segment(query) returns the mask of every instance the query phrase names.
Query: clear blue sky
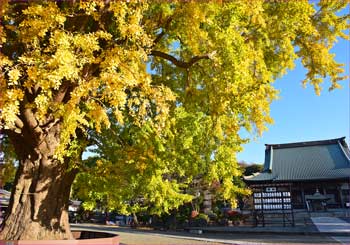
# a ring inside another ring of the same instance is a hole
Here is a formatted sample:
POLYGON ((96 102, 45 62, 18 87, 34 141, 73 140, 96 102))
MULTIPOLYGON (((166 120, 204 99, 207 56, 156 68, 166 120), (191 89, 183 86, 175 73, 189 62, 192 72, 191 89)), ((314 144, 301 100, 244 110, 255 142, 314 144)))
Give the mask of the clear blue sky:
MULTIPOLYGON (((275 121, 273 125, 269 125, 269 130, 264 132, 263 136, 255 140, 253 135, 247 135, 251 138, 251 142, 245 145, 243 151, 237 155, 238 160, 250 163, 263 163, 264 159, 265 144, 285 143, 294 142, 328 139, 346 136, 346 140, 349 145, 350 133, 350 101, 349 97, 350 83, 349 79, 340 83, 344 87, 330 92, 328 90, 330 83, 328 79, 323 85, 323 89, 320 96, 316 95, 311 84, 304 89, 301 83, 305 76, 305 70, 300 63, 297 63, 296 68, 282 78, 275 81, 275 87, 280 90, 280 99, 273 102, 271 106, 271 115, 275 121)), ((350 53, 349 41, 339 40, 332 50, 336 55, 336 60, 345 64, 346 74, 350 75, 349 61, 350 53)))

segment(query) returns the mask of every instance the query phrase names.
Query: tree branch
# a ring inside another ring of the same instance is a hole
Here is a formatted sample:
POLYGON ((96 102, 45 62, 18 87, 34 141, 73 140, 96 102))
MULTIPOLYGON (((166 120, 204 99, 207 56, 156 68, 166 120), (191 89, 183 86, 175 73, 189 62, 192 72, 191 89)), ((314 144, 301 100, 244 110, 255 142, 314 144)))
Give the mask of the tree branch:
POLYGON ((36 134, 35 136, 36 138, 40 136, 43 132, 39 125, 39 124, 33 113, 30 108, 25 108, 23 112, 23 113, 26 123, 31 131, 32 131, 36 134))
POLYGON ((24 126, 24 124, 21 119, 17 116, 16 117, 15 121, 15 125, 18 129, 22 129, 24 126))
POLYGON ((56 118, 57 119, 53 119, 48 122, 45 124, 41 126, 46 133, 48 133, 52 127, 56 125, 56 124, 60 122, 60 119, 56 118))
POLYGON ((172 15, 171 17, 169 17, 166 21, 165 25, 162 29, 161 33, 159 33, 156 37, 156 38, 153 42, 153 46, 151 47, 154 47, 161 39, 165 34, 166 33, 165 30, 168 29, 170 24, 173 19, 172 15))
POLYGON ((179 60, 173 56, 163 52, 155 50, 152 50, 150 54, 150 55, 162 58, 167 60, 171 62, 176 66, 182 68, 187 69, 193 65, 197 62, 203 59, 212 59, 213 55, 215 55, 216 51, 211 52, 213 53, 206 54, 199 56, 195 56, 193 57, 187 62, 179 60))
POLYGON ((69 83, 68 81, 64 81, 61 85, 53 99, 54 102, 62 102, 65 97, 69 87, 69 83))
POLYGON ((162 30, 161 33, 159 33, 156 37, 156 38, 153 42, 153 46, 151 47, 154 47, 161 39, 165 34, 164 30, 163 32, 162 30))

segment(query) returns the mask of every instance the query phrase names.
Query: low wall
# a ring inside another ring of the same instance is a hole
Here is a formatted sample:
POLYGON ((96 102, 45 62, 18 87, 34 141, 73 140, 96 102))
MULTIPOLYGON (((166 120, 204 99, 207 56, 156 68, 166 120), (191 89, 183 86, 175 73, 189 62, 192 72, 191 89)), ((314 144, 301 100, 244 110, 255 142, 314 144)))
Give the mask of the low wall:
POLYGON ((119 245, 119 236, 112 234, 104 232, 84 231, 72 231, 73 235, 76 240, 39 240, 31 241, 27 240, 11 241, 0 241, 0 245, 119 245))

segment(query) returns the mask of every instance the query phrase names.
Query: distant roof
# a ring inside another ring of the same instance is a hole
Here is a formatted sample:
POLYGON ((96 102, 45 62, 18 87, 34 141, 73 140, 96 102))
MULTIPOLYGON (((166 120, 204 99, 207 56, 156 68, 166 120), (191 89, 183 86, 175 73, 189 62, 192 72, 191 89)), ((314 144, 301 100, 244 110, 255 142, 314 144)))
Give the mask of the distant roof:
POLYGON ((282 144, 266 144, 264 169, 261 173, 251 176, 244 177, 247 182, 269 182, 274 181, 278 182, 291 181, 300 181, 324 179, 341 179, 350 178, 350 151, 348 146, 345 141, 345 137, 333 139, 316 141, 301 142, 282 144))

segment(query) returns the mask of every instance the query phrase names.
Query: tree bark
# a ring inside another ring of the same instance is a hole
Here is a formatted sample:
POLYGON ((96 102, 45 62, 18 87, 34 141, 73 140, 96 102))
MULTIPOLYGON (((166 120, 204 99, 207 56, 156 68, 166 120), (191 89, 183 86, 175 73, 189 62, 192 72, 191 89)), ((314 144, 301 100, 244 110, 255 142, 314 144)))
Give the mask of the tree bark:
POLYGON ((68 239, 73 239, 70 229, 68 215, 69 198, 71 186, 77 171, 69 168, 68 158, 62 163, 53 157, 59 141, 57 134, 60 131, 58 126, 52 129, 45 135, 40 136, 41 141, 33 144, 33 140, 27 138, 22 135, 20 138, 12 137, 18 157, 21 158, 10 200, 10 204, 7 211, 4 222, 1 227, 0 240, 45 240, 68 239))

